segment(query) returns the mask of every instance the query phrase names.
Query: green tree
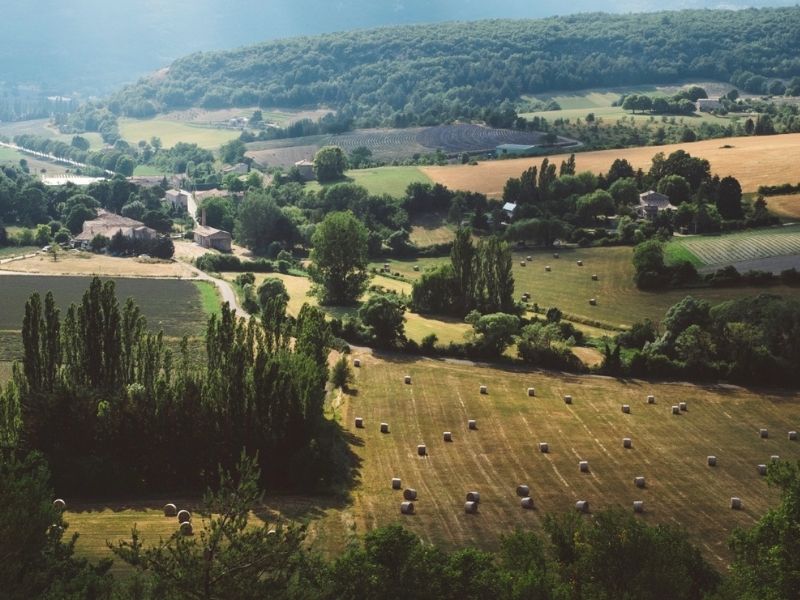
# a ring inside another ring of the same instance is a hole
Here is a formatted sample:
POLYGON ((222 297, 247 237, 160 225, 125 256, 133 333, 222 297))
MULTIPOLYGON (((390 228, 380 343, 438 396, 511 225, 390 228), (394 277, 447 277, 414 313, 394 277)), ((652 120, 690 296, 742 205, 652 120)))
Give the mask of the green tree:
POLYGON ((243 161, 246 151, 246 147, 243 141, 237 138, 230 141, 224 144, 219 148, 220 158, 223 163, 232 165, 243 161))
POLYGON ((666 274, 667 270, 664 260, 664 255, 663 244, 657 240, 648 240, 636 246, 634 250, 633 262, 635 271, 634 276, 634 281, 639 288, 644 289, 652 289, 660 287, 666 284, 666 274))
POLYGON ((70 230, 70 232, 76 235, 81 232, 85 221, 93 219, 96 217, 96 212, 92 209, 87 207, 82 204, 76 204, 69 212, 66 217, 65 222, 66 227, 70 230))
POLYGON ((460 314, 467 314, 474 306, 474 273, 476 257, 476 252, 471 237, 471 230, 464 228, 458 228, 451 250, 450 257, 452 266, 453 280, 456 295, 454 302, 460 314))
POLYGON ((47 224, 42 224, 37 227, 35 234, 34 241, 37 246, 45 246, 51 243, 51 235, 50 228, 47 224))
POLYGON ((293 244, 300 237, 295 225, 287 217, 271 195, 264 191, 249 191, 242 202, 235 223, 235 228, 237 239, 256 254, 266 254, 274 241, 280 246, 293 244))
POLYGON ((720 180, 719 186, 717 192, 717 197, 716 206, 722 218, 729 220, 743 219, 742 202, 742 190, 738 180, 731 176, 728 176, 720 180))
POLYGON ((390 347, 405 340, 404 319, 405 307, 396 294, 372 294, 360 308, 358 312, 360 319, 369 329, 375 342, 382 346, 390 347))
POLYGON ((268 277, 258 286, 257 295, 259 304, 262 308, 266 307, 269 302, 278 302, 285 310, 289 301, 289 295, 283 280, 276 277, 268 277))
POLYGON ((520 324, 519 317, 513 314, 497 313, 482 315, 475 310, 466 317, 466 322, 472 325, 473 329, 470 333, 475 344, 481 354, 490 357, 499 357, 513 341, 515 335, 519 332, 520 324))
POLYGON ((317 227, 313 236, 312 265, 309 272, 315 284, 315 292, 325 304, 340 305, 353 305, 365 290, 370 275, 367 270, 368 260, 368 230, 350 211, 330 213, 317 227))
POLYGON ((638 204, 639 200, 639 191, 635 179, 631 178, 622 178, 616 180, 609 188, 608 192, 611 194, 617 207, 629 206, 638 204))
POLYGON ((577 202, 576 209, 577 215, 586 222, 593 223, 600 215, 613 215, 615 210, 614 201, 613 197, 606 190, 597 190, 589 194, 580 197, 577 202))
POLYGON ((675 349, 679 358, 685 361, 688 367, 702 366, 710 362, 714 356, 716 349, 711 335, 702 329, 699 325, 693 324, 680 333, 675 341, 675 349))
POLYGON ((315 155, 313 162, 315 175, 320 182, 326 182, 335 181, 343 178, 347 163, 346 157, 342 149, 337 146, 327 146, 320 149, 315 155))
POLYGON ((129 177, 133 175, 136 165, 135 161, 130 156, 122 154, 117 159, 113 171, 126 177, 129 177))
POLYGON ((346 355, 342 355, 336 362, 331 370, 330 381, 334 387, 347 391, 349 387, 355 380, 353 371, 350 365, 346 355))

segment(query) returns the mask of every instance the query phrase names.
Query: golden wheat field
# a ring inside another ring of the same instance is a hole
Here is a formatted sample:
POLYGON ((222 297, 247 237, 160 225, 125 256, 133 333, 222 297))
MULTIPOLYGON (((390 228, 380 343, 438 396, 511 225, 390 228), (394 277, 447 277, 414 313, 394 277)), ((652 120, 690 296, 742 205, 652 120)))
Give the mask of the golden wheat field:
MULTIPOLYGON (((739 180, 744 192, 755 192, 760 185, 800 182, 800 134, 788 134, 776 136, 744 137, 716 139, 690 143, 597 151, 576 154, 577 171, 606 172, 616 158, 625 158, 636 168, 648 169, 655 154, 661 152, 668 154, 681 148, 693 155, 709 160, 712 172, 722 177, 732 175, 739 180)), ((544 156, 483 162, 475 165, 429 166, 420 169, 434 181, 452 189, 474 191, 497 197, 501 195, 506 181, 512 177, 518 177, 527 167, 540 165, 544 156)), ((558 164, 570 154, 549 155, 550 161, 558 164)))

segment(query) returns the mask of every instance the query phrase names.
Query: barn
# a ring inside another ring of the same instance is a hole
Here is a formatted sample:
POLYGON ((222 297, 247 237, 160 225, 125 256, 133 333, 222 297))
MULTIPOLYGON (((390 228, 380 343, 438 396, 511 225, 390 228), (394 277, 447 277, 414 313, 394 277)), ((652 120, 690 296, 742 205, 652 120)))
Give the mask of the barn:
POLYGON ((201 225, 194 228, 194 241, 201 246, 205 248, 214 249, 224 252, 230 252, 232 242, 231 233, 211 227, 201 225))

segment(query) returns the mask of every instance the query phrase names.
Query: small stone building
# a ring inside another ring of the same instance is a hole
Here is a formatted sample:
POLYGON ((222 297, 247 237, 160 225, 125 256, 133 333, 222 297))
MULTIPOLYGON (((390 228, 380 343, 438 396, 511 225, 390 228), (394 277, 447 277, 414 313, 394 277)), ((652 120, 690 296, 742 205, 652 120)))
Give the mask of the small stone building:
POLYGON ((214 249, 224 252, 231 252, 232 237, 230 233, 222 230, 211 227, 199 225, 194 230, 194 241, 201 246, 205 248, 214 249))
POLYGON ((651 220, 655 219, 660 212, 667 210, 676 210, 675 206, 671 204, 669 197, 651 190, 640 194, 640 202, 636 210, 639 217, 651 220))

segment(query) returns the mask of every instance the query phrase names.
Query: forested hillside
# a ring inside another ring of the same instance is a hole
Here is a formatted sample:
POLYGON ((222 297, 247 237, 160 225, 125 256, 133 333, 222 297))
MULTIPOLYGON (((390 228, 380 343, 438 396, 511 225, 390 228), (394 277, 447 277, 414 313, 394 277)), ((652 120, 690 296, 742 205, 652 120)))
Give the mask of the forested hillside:
POLYGON ((627 15, 590 14, 535 20, 504 20, 398 27, 273 41, 231 51, 196 53, 175 62, 168 70, 122 90, 111 100, 111 110, 133 117, 189 106, 218 107, 252 105, 290 107, 313 105, 331 106, 355 117, 360 125, 393 125, 430 124, 449 119, 475 117, 483 108, 533 92, 676 81, 694 77, 727 80, 747 72, 767 78, 788 78, 800 74, 800 7, 789 8, 734 11, 703 10, 627 15))

